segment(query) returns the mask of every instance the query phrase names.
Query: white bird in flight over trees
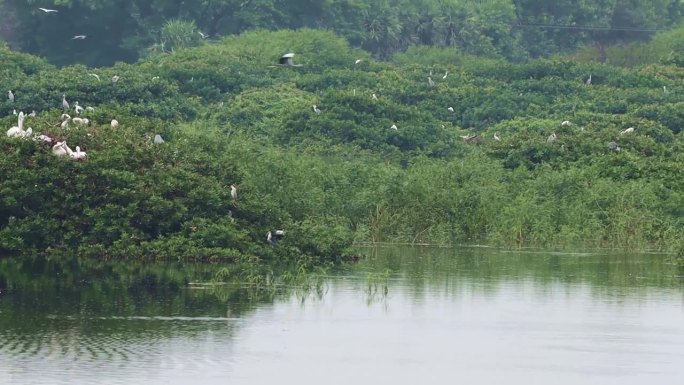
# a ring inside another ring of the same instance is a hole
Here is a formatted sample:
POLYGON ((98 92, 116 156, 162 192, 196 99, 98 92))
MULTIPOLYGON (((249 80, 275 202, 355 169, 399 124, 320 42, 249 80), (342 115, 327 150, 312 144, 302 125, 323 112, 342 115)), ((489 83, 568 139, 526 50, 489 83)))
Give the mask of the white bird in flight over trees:
POLYGON ((85 35, 76 35, 71 39, 74 40, 82 40, 86 39, 87 36, 85 35))
POLYGON ((53 9, 41 8, 38 9, 46 13, 57 13, 58 11, 53 9))

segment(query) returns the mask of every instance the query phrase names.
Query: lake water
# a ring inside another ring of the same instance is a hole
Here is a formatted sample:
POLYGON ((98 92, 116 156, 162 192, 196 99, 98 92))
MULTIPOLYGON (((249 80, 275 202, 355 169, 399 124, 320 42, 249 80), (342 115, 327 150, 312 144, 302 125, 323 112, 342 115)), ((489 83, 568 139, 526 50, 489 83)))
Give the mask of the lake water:
POLYGON ((512 252, 488 249, 383 248, 367 250, 369 257, 356 264, 308 281, 309 285, 283 284, 260 286, 238 283, 210 284, 220 266, 150 265, 0 260, 0 384, 6 384, 338 384, 419 384, 442 383, 485 384, 681 384, 684 377, 684 281, 665 256, 592 253, 512 252))

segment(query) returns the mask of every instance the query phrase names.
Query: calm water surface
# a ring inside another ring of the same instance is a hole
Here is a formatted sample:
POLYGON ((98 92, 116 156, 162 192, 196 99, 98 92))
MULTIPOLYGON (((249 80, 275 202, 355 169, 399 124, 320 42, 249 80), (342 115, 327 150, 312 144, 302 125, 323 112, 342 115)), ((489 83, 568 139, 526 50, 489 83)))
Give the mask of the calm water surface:
POLYGON ((22 263, 0 260, 0 384, 262 384, 285 383, 314 384, 384 383, 403 384, 459 382, 466 384, 681 384, 684 377, 684 281, 662 255, 567 254, 543 252, 522 254, 481 249, 401 249, 368 250, 369 258, 349 268, 330 274, 311 286, 279 285, 260 290, 245 284, 207 285, 218 267, 165 265, 143 266, 118 265, 110 266, 57 265, 44 262, 22 263))

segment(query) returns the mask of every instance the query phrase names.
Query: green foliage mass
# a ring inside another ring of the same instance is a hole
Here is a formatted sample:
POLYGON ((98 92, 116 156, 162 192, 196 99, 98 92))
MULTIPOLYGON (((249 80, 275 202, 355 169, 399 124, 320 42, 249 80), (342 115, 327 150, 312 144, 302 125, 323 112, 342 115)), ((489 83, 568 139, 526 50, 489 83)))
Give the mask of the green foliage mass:
POLYGON ((681 121, 682 68, 674 61, 628 69, 561 58, 536 60, 518 65, 498 59, 481 59, 433 47, 408 50, 391 62, 378 62, 331 32, 303 29, 296 31, 254 31, 191 48, 175 47, 172 53, 160 53, 134 64, 118 63, 111 67, 91 68, 79 65, 58 69, 37 58, 0 48, 0 85, 16 92, 16 101, 0 100, 0 125, 6 129, 17 123, 12 111, 37 111, 37 116, 27 118, 25 126, 88 152, 84 162, 51 155, 51 145, 1 135, 0 149, 0 255, 42 254, 84 255, 107 259, 162 259, 251 261, 286 260, 301 255, 313 260, 337 260, 345 256, 353 242, 486 243, 508 246, 575 246, 673 249, 684 226, 681 121), (61 127, 61 96, 96 109, 83 114, 92 124, 61 127), (266 232, 284 228, 287 236, 275 247, 266 243, 266 232), (292 50, 297 67, 277 66, 280 54, 292 50), (237 185, 238 199, 231 199, 230 184, 237 185), (166 140, 159 146, 152 142, 157 133, 166 140), (616 142, 622 151, 612 151, 608 142, 616 142), (111 118, 119 120, 119 127, 110 127, 111 118), (620 134, 630 126, 635 132, 620 134), (556 141, 546 140, 555 131, 556 141))

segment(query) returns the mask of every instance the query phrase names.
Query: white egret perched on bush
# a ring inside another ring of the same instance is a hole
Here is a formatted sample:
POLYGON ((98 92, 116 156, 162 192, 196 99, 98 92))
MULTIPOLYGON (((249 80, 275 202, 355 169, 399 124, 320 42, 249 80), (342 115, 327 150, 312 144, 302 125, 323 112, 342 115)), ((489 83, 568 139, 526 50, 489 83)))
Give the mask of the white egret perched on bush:
POLYGON ((231 184, 230 186, 231 192, 230 190, 231 197, 233 201, 236 201, 238 197, 237 191, 237 187, 235 185, 231 184))
POLYGON ((448 107, 448 111, 450 112, 454 112, 454 108, 452 107, 448 107))
POLYGON ((84 110, 82 106, 80 106, 78 101, 77 100, 74 104, 76 105, 74 107, 76 115, 79 116, 83 111, 84 110))
POLYGON ((153 140, 154 144, 161 144, 165 143, 165 142, 161 136, 162 135, 156 134, 153 140))
POLYGON ((88 158, 86 152, 82 151, 81 152, 80 146, 76 146, 76 151, 69 154, 71 158, 75 160, 80 160, 88 158))
POLYGON ((357 65, 362 62, 362 59, 356 59, 355 61, 355 65, 357 65))
POLYGON ((120 78, 118 75, 114 75, 111 79, 112 83, 116 83, 117 82, 121 79, 120 78))
POLYGON ((634 127, 630 127, 620 132, 620 135, 629 134, 629 133, 633 133, 635 129, 634 127))
POLYGON ((397 128, 396 124, 391 124, 393 125, 389 128, 396 130, 394 131, 398 130, 398 126, 397 128))
POLYGON ((318 105, 313 105, 313 110, 316 114, 320 114, 322 111, 316 106, 318 105))
POLYGON ((561 125, 562 126, 569 126, 573 124, 570 121, 566 120, 562 122, 561 125))
POLYGON ((99 82, 100 80, 99 74, 98 76, 96 73, 89 73, 88 75, 93 77, 97 79, 99 82))
POLYGON ((69 155, 70 157, 73 152, 68 146, 65 140, 61 142, 57 142, 52 148, 52 154, 56 156, 64 156, 69 155))
POLYGON ((284 66, 292 66, 296 67, 303 66, 300 64, 294 64, 293 61, 294 53, 287 53, 283 55, 282 55, 279 60, 279 65, 284 66))
POLYGON ((25 133, 23 129, 23 125, 25 117, 24 113, 20 112, 18 115, 18 125, 16 126, 11 127, 7 132, 7 136, 10 137, 24 137, 25 133))
POLYGON ((592 76, 591 73, 585 83, 587 85, 591 85, 592 81, 592 76))
POLYGON ((274 231, 268 231, 266 239, 268 244, 274 245, 278 243, 284 236, 286 231, 282 230, 276 230, 274 231))
POLYGON ((430 76, 428 76, 428 83, 430 87, 434 87, 435 83, 434 82, 430 76))
POLYGON ((498 132, 496 133, 494 133, 493 137, 495 141, 499 141, 501 140, 499 136, 498 137, 498 132))
POLYGON ((11 91, 13 90, 9 90, 8 93, 8 98, 11 103, 14 103, 15 101, 15 94, 11 91))
POLYGON ((112 119, 110 123, 110 124, 112 128, 116 128, 119 124, 119 123, 116 119, 112 119))
POLYGON ((63 94, 62 105, 63 109, 68 110, 69 110, 70 106, 66 98, 65 94, 63 94))
POLYGON ((547 139, 547 143, 552 143, 556 141, 557 140, 557 136, 555 132, 552 132, 547 139))
POLYGON ((448 75, 448 71, 445 71, 445 73, 442 78, 444 80, 446 79, 448 75))

